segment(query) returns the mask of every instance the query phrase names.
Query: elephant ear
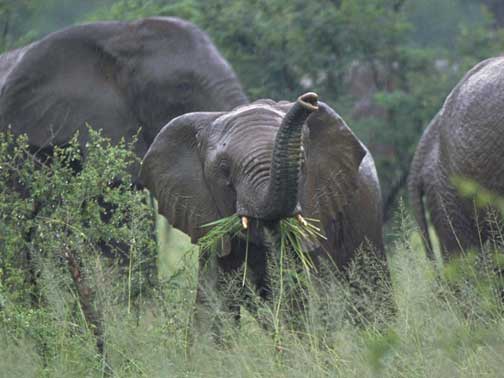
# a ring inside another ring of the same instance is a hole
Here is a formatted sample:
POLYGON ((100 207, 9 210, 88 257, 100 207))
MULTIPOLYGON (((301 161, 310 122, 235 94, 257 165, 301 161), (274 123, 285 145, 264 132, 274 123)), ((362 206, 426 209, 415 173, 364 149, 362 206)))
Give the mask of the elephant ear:
MULTIPOLYGON (((103 42, 116 31, 117 25, 104 23, 100 25, 87 25, 70 28, 53 34, 24 48, 10 53, 9 66, 0 77, 0 105, 1 129, 10 125, 16 134, 27 133, 31 145, 45 147, 53 144, 62 145, 68 142, 76 130, 80 130, 81 143, 87 139, 85 125, 88 124, 97 129, 103 129, 104 135, 116 142, 123 136, 132 137, 140 126, 126 101, 125 89, 118 84, 118 78, 122 71, 118 61, 103 47, 103 42)), ((144 153, 147 147, 144 143, 139 152, 144 153)))
POLYGON ((300 190, 301 202, 304 212, 309 216, 317 218, 324 224, 334 223, 339 214, 343 213, 344 208, 352 198, 352 194, 356 192, 358 184, 359 167, 367 151, 341 117, 325 103, 319 102, 319 109, 307 118, 308 133, 304 136, 305 156, 305 179, 300 190))
POLYGON ((217 118, 224 113, 204 113, 200 112, 187 114, 175 118, 159 132, 143 160, 140 176, 142 182, 154 195, 158 202, 158 211, 167 218, 170 224, 189 235, 193 244, 209 230, 200 226, 219 219, 219 213, 204 177, 203 162, 200 157, 200 149, 205 129, 217 118))

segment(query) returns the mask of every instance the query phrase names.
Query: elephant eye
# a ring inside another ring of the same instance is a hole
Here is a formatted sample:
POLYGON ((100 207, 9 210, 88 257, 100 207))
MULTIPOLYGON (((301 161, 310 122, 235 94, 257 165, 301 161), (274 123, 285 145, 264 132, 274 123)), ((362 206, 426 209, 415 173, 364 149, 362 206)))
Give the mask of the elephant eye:
POLYGON ((192 95, 193 89, 194 91, 194 86, 189 82, 181 82, 176 85, 177 96, 181 98, 186 98, 192 95))
POLYGON ((230 176, 231 171, 231 167, 229 161, 226 159, 221 159, 219 163, 219 169, 223 176, 228 177, 230 176))

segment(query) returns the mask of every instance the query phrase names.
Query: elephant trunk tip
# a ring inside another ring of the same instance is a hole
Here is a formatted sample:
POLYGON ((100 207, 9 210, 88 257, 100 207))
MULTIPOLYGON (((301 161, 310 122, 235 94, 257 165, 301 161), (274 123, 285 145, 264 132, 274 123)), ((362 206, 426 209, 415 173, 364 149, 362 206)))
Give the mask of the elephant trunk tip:
POLYGON ((314 111, 318 110, 318 96, 316 93, 312 92, 307 92, 299 97, 297 101, 302 107, 310 111, 314 111))

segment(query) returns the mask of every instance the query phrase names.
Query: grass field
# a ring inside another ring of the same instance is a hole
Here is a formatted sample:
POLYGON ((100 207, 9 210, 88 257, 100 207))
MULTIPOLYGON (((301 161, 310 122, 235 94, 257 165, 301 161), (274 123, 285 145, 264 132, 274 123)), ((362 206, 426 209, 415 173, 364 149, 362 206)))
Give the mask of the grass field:
MULTIPOLYGON (((348 318, 349 305, 347 288, 339 282, 328 283, 323 293, 315 295, 304 321, 305 333, 300 336, 283 327, 273 336, 259 327, 251 316, 245 315, 238 331, 225 322, 231 340, 223 347, 205 339, 198 339, 190 348, 188 326, 195 293, 195 265, 196 249, 189 244, 187 237, 172 229, 161 242, 164 246, 160 258, 164 289, 153 299, 129 307, 114 300, 116 283, 102 269, 99 261, 94 262, 100 285, 100 299, 105 316, 108 359, 117 377, 409 377, 501 377, 504 370, 504 317, 496 295, 494 278, 484 274, 470 258, 470 264, 460 263, 446 279, 437 279, 432 265, 426 260, 418 237, 405 220, 396 232, 397 240, 389 248, 389 263, 393 279, 393 292, 398 312, 391 318, 383 317, 384 322, 356 326, 348 318), (327 312, 315 310, 322 302, 327 312)), ((104 369, 95 349, 94 339, 86 329, 67 280, 47 266, 43 286, 49 302, 45 308, 21 313, 8 303, 4 304, 0 333, 0 377, 101 377, 104 369)))

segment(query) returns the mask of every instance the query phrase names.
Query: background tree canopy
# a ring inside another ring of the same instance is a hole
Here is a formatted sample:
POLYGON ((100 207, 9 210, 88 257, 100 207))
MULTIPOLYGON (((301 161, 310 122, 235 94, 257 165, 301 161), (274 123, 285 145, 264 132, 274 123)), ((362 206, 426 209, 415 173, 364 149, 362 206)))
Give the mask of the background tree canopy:
POLYGON ((195 23, 210 34, 214 41, 236 70, 250 98, 293 99, 306 90, 315 90, 341 114, 372 151, 377 162, 385 199, 386 215, 390 216, 395 200, 401 192, 415 146, 423 129, 434 115, 453 86, 470 67, 482 59, 499 54, 504 37, 504 7, 499 0, 321 0, 316 2, 269 0, 91 0, 86 2, 71 0, 0 0, 0 19, 1 47, 5 50, 19 46, 66 25, 99 20, 127 20, 156 15, 182 17, 195 23))

